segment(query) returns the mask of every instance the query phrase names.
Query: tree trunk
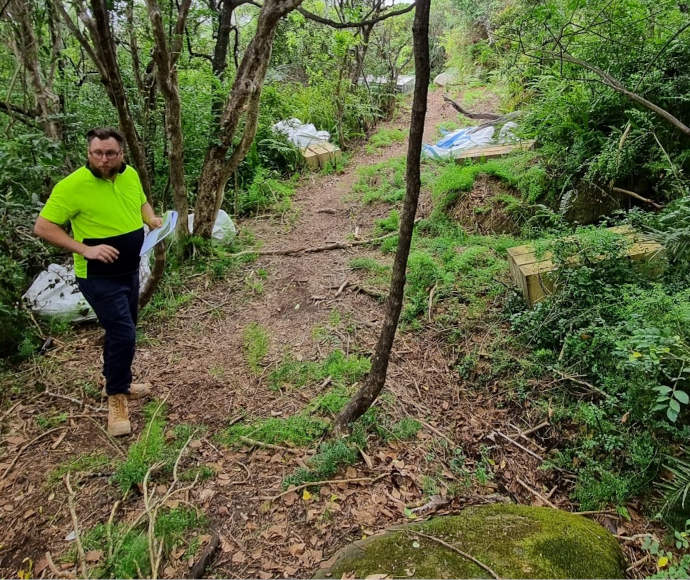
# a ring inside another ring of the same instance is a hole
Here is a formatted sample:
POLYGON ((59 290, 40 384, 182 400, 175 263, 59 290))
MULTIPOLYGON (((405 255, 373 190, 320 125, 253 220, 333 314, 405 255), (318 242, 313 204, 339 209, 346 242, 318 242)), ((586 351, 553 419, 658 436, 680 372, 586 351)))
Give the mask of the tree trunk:
POLYGON ((98 59, 97 66, 101 75, 101 80, 111 101, 118 113, 119 123, 125 137, 133 163, 139 175, 144 190, 150 200, 152 192, 151 183, 144 147, 133 120, 117 59, 115 45, 111 30, 107 8, 104 0, 91 0, 91 9, 93 20, 85 13, 80 14, 80 18, 86 23, 92 37, 93 47, 89 52, 98 59))
POLYGON ((24 68, 29 78, 30 83, 33 89, 36 106, 40 116, 40 123, 46 135, 52 140, 61 141, 63 133, 61 124, 55 117, 60 111, 59 97, 52 92, 49 79, 43 77, 39 60, 39 49, 38 42, 32 23, 32 4, 24 0, 11 0, 6 6, 16 30, 16 37, 11 43, 17 58, 24 68))
POLYGON ((220 120, 218 140, 208 149, 201 172, 195 208, 194 234, 206 238, 210 238, 217 213, 221 206, 227 181, 243 159, 255 135, 258 116, 258 106, 263 83, 271 55, 273 38, 280 19, 300 4, 302 0, 266 0, 262 5, 256 32, 243 57, 235 78, 232 89, 225 103, 220 120), (230 157, 226 160, 242 117, 246 111, 245 122, 240 143, 233 151, 230 157))
POLYGON ((180 6, 174 32, 169 45, 165 37, 162 17, 157 0, 146 0, 154 38, 154 56, 158 85, 165 99, 166 111, 166 135, 170 145, 169 163, 170 167, 169 171, 175 209, 179 215, 177 223, 177 233, 183 237, 189 234, 186 217, 188 213, 188 202, 185 182, 182 122, 178 79, 175 64, 182 46, 181 40, 191 0, 185 0, 180 6))
POLYGON ((420 161, 430 73, 428 37, 430 0, 417 0, 413 29, 416 79, 412 110, 406 172, 406 192, 399 232, 399 240, 393 267, 391 286, 387 301, 385 318, 372 361, 372 367, 363 386, 341 411, 335 421, 335 432, 342 432, 368 409, 380 393, 385 383, 390 354, 397 327, 402 306, 405 281, 405 274, 412 236, 420 189, 420 161))

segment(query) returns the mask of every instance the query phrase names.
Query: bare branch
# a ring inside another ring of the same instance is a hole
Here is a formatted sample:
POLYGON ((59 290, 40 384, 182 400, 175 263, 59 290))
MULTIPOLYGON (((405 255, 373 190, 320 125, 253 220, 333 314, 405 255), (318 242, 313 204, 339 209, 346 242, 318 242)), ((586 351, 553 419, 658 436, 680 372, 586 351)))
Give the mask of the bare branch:
POLYGON ((690 135, 690 127, 687 126, 669 112, 641 96, 625 88, 621 82, 606 72, 592 64, 577 58, 564 51, 562 54, 546 53, 551 58, 564 60, 587 69, 599 76, 606 85, 646 108, 654 112, 661 117, 677 128, 686 135, 690 135))
POLYGON ((304 16, 304 17, 336 29, 355 28, 360 28, 373 25, 381 21, 410 12, 416 6, 416 2, 411 2, 406 8, 382 14, 373 19, 356 22, 339 22, 319 16, 313 13, 308 11, 300 6, 296 10, 304 16))

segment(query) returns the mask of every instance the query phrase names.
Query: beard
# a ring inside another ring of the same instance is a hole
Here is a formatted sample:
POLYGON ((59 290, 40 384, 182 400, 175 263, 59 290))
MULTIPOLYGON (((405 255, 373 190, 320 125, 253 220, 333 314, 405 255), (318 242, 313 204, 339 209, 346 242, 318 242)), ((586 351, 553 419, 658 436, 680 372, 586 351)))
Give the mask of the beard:
POLYGON ((109 179, 113 177, 120 171, 122 165, 121 163, 114 167, 109 168, 103 171, 96 167, 90 166, 91 171, 99 178, 109 179))

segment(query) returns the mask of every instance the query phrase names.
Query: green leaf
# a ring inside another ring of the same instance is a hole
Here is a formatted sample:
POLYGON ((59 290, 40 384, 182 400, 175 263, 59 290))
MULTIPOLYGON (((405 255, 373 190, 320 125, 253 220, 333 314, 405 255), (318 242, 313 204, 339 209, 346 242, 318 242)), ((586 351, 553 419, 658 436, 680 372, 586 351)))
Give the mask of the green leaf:
POLYGON ((667 414, 666 412, 668 418, 671 422, 675 423, 678 417, 678 413, 669 407, 667 410, 667 414))
POLYGON ((677 400, 673 399, 669 399, 669 408, 676 412, 676 414, 680 412, 680 404, 677 400))
POLYGON ((674 392, 674 396, 676 400, 683 404, 687 404, 690 402, 690 398, 687 393, 683 391, 678 390, 674 392))

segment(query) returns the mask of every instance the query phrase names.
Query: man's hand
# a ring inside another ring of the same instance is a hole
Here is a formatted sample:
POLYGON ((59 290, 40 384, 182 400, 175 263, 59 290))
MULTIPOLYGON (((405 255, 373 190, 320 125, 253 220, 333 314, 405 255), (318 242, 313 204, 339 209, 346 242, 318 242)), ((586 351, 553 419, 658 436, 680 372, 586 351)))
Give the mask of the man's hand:
POLYGON ((157 216, 153 216, 148 219, 147 224, 148 225, 150 229, 155 229, 161 227, 163 223, 163 219, 161 217, 157 216))
POLYGON ((87 260, 98 260, 107 263, 111 263, 118 259, 119 255, 119 251, 114 247, 104 244, 93 246, 86 246, 86 248, 82 254, 87 260))

